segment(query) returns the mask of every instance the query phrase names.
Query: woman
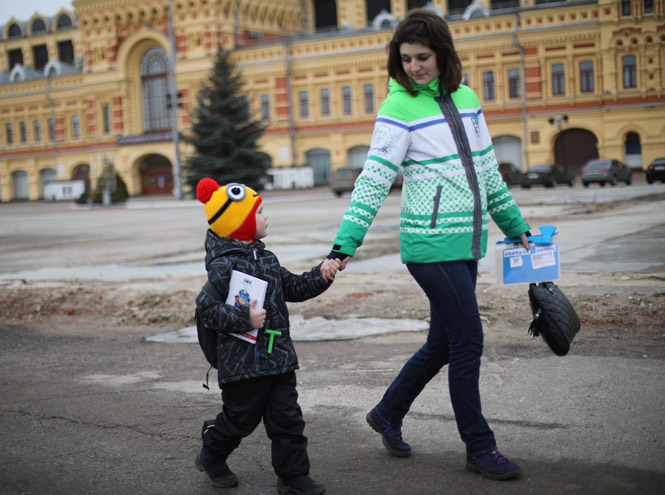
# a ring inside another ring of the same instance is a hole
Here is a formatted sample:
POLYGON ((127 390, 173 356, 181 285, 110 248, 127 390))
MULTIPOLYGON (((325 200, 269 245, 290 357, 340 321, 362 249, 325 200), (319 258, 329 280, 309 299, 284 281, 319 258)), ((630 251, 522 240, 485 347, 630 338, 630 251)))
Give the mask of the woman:
POLYGON ((520 468, 497 451, 494 435, 482 414, 479 390, 479 374, 483 344, 483 333, 475 292, 478 262, 487 252, 488 213, 508 238, 519 237, 526 248, 529 228, 501 177, 479 101, 471 89, 461 84, 461 64, 446 22, 432 10, 414 9, 400 22, 388 47, 389 94, 379 110, 367 159, 358 179, 329 256, 343 259, 343 268, 359 246, 385 198, 400 166, 404 177, 401 204, 400 244, 401 258, 430 301, 431 321, 426 343, 410 358, 377 405, 366 415, 369 425, 382 435, 383 444, 392 455, 403 457, 410 456, 411 447, 402 440, 401 425, 413 401, 444 365, 449 364, 449 391, 459 433, 466 446, 467 468, 491 479, 509 479, 521 475, 520 468))

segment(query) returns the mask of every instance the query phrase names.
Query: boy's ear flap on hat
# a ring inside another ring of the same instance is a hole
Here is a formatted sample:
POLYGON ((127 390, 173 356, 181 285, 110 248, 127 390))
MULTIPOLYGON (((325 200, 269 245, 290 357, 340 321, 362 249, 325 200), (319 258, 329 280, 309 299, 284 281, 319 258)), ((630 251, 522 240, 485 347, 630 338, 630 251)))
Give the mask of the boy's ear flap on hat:
POLYGON ((197 198, 200 202, 204 204, 208 202, 214 192, 218 190, 220 186, 214 179, 208 178, 203 178, 198 182, 196 190, 196 194, 197 198))

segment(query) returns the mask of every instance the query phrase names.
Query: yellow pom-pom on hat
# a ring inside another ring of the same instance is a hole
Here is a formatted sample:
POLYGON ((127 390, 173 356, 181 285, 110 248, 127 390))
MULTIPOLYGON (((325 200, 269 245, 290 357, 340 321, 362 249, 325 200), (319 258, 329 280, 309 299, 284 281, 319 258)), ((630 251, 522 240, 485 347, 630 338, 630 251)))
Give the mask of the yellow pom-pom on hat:
POLYGON ((239 240, 250 241, 254 239, 256 234, 256 212, 262 201, 262 197, 252 189, 242 184, 232 183, 221 187, 214 179, 204 178, 197 185, 197 197, 204 205, 207 220, 211 230, 220 237, 231 237, 239 240))

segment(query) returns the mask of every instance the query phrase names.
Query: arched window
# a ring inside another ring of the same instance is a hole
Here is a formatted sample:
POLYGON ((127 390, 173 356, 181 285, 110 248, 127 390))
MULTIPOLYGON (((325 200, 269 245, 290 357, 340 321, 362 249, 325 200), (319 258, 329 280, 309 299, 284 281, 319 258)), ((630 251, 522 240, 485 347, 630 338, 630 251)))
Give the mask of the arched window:
POLYGON ((155 132, 170 129, 171 125, 167 108, 168 80, 168 74, 169 62, 165 51, 157 46, 148 50, 143 57, 141 63, 140 70, 142 85, 143 119, 143 127, 145 132, 155 132))
POLYGON ((58 30, 67 29, 72 27, 72 21, 69 15, 65 14, 63 14, 57 19, 56 30, 58 30))
POLYGON ((36 34, 45 33, 47 30, 46 25, 42 19, 37 19, 33 21, 32 26, 32 34, 36 34))
POLYGON ((14 23, 9 27, 8 32, 8 38, 13 38, 20 37, 23 35, 21 27, 18 24, 14 23))

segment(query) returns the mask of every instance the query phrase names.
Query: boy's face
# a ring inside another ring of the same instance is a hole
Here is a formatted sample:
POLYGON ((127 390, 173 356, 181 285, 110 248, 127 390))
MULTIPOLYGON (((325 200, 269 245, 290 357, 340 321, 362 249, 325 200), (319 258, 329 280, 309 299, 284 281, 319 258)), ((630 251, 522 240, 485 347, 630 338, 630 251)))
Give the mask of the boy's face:
POLYGON ((263 211, 263 205, 260 205, 256 212, 256 218, 255 216, 256 226, 256 231, 255 240, 259 240, 267 236, 267 229, 268 225, 267 218, 263 211))

